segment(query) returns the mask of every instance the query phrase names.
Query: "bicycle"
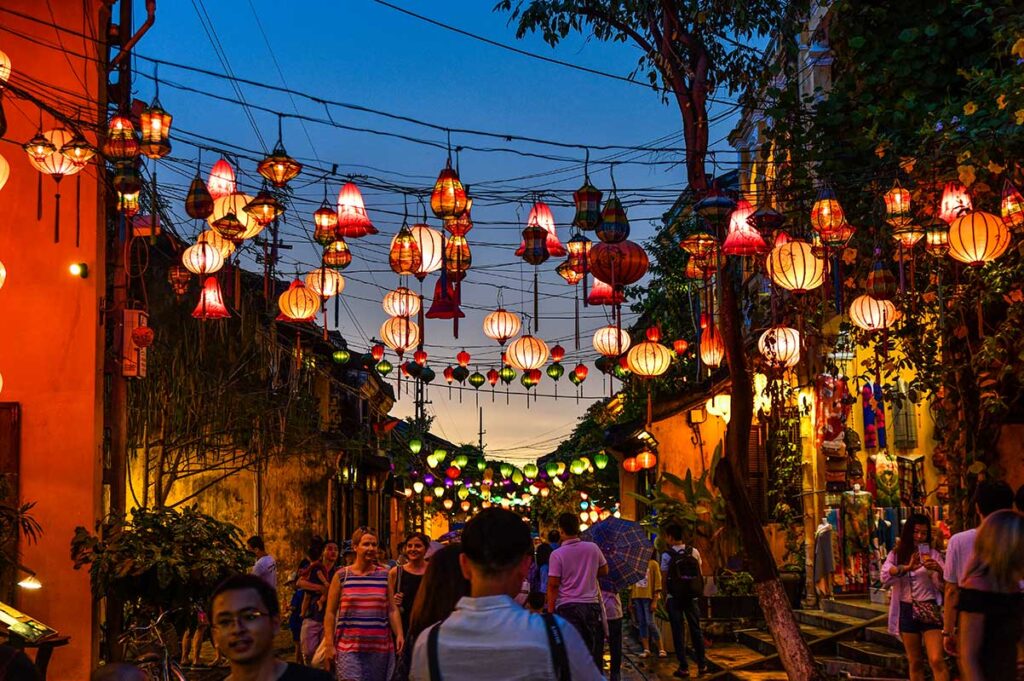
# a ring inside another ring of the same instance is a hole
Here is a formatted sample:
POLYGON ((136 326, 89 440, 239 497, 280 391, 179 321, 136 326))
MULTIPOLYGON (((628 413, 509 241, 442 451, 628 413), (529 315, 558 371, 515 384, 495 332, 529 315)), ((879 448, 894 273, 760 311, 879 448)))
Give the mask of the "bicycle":
POLYGON ((188 681, 177 662, 173 658, 170 650, 165 642, 161 629, 165 618, 174 611, 170 610, 160 614, 158 618, 147 625, 130 628, 118 639, 128 655, 131 651, 130 659, 144 673, 150 681, 188 681))

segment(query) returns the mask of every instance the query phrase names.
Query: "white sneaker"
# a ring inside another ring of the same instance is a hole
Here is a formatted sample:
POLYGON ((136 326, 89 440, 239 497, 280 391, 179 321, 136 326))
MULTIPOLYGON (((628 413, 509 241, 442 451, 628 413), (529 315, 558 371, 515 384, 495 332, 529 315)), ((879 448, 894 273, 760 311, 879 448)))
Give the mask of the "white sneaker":
POLYGON ((651 655, 650 651, 646 650, 644 650, 640 653, 639 657, 643 658, 647 658, 651 655))

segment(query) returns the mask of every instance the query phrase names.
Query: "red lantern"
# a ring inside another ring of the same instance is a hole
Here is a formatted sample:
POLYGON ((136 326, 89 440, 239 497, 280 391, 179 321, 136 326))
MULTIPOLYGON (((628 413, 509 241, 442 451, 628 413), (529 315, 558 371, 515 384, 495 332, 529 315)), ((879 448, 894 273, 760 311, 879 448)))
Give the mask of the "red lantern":
POLYGON ((374 227, 367 213, 361 192, 354 183, 348 182, 340 189, 337 202, 338 210, 338 237, 343 238, 358 238, 369 235, 377 234, 378 230, 374 227))
POLYGON ((440 173, 431 196, 431 209, 439 219, 453 218, 462 214, 467 209, 467 198, 465 189, 459 178, 458 174, 451 166, 451 161, 449 157, 447 165, 440 173))
POLYGON ((722 245, 722 253, 727 256, 746 256, 759 254, 767 251, 768 247, 760 233, 749 223, 749 218, 754 212, 754 207, 746 200, 741 197, 731 215, 728 233, 722 245))
POLYGON ((972 210, 972 200, 965 187, 961 182, 954 180, 945 185, 942 196, 939 215, 942 220, 948 223, 951 223, 972 210))
POLYGON ((559 344, 557 344, 551 348, 551 358, 553 362, 561 362, 565 355, 565 349, 559 344))
POLYGON ((465 210, 459 215, 454 217, 444 219, 443 224, 452 236, 465 236, 472 229, 473 225, 471 216, 472 198, 467 197, 465 210))
POLYGON ((446 473, 447 477, 453 480, 458 478, 461 473, 460 469, 454 466, 447 467, 446 473))
POLYGON ((176 295, 180 296, 184 295, 187 291, 191 276, 190 272, 184 267, 176 264, 169 267, 168 270, 167 279, 176 295))
POLYGON ((589 263, 591 272, 600 280, 606 282, 616 288, 620 288, 638 282, 646 273, 649 266, 649 259, 643 248, 634 242, 627 240, 616 243, 599 243, 594 245, 591 251, 589 263))
POLYGON ((400 276, 417 274, 422 262, 422 257, 415 238, 407 225, 403 225, 392 241, 389 253, 389 263, 392 270, 400 276))
POLYGON ((132 330, 131 336, 134 344, 141 348, 148 348, 154 342, 155 334, 152 328, 147 326, 139 326, 132 330))
POLYGON ((202 320, 228 318, 230 315, 223 301, 220 288, 216 277, 211 276, 206 279, 200 295, 199 301, 192 313, 192 317, 202 320))
POLYGON ((896 181, 893 186, 883 197, 887 213, 886 221, 892 226, 897 228, 906 226, 912 222, 913 218, 911 211, 911 198, 910 193, 906 190, 896 181))
POLYGON ((466 315, 461 310, 454 290, 447 276, 447 272, 443 270, 435 285, 435 290, 431 306, 425 316, 432 319, 451 319, 462 318, 466 315))
POLYGON ((575 367, 574 371, 578 378, 581 382, 587 378, 589 371, 588 367, 585 364, 581 363, 575 367))
POLYGON ((428 360, 428 353, 421 349, 420 349, 415 352, 413 357, 415 362, 421 366, 425 366, 428 360))
POLYGON ((324 248, 323 257, 323 262, 326 266, 338 269, 344 269, 351 263, 352 259, 351 251, 347 245, 343 240, 337 239, 324 248))
POLYGON ((625 299, 624 293, 622 289, 615 290, 607 283, 595 277, 591 286, 587 301, 589 305, 614 305, 623 303, 625 299))
POLYGON ((673 342, 673 350, 677 356, 681 356, 687 352, 689 346, 688 342, 684 339, 680 339, 673 342))
POLYGON ((124 161, 133 159, 139 155, 140 148, 135 132, 134 126, 128 118, 123 116, 114 116, 108 126, 107 137, 103 147, 103 154, 113 161, 124 161))
POLYGON ((210 194, 214 200, 236 193, 236 189, 237 185, 235 173, 228 161, 221 157, 214 165, 211 171, 207 186, 210 194))
POLYGON ((576 211, 573 224, 581 230, 588 231, 596 229, 601 220, 601 205, 602 193, 595 187, 590 184, 589 177, 587 177, 582 187, 573 194, 574 202, 576 211))
POLYGON ((447 383, 450 384, 454 381, 454 368, 451 366, 447 366, 443 371, 443 376, 447 383))
POLYGON ((141 143, 140 148, 142 153, 150 159, 159 159, 170 153, 171 149, 169 138, 172 116, 161 107, 159 101, 155 99, 149 107, 145 107, 140 113, 141 133, 141 143))
POLYGON ((462 350, 456 355, 456 359, 459 366, 463 367, 467 367, 471 360, 471 356, 466 350, 462 350))
POLYGON ((379 343, 375 343, 371 348, 370 355, 378 362, 383 359, 385 352, 385 347, 379 343))
MULTIPOLYGON (((560 257, 565 256, 567 252, 558 238, 554 218, 550 208, 546 203, 539 201, 532 207, 527 220, 528 226, 537 225, 543 228, 547 233, 545 244, 548 254, 552 257, 560 257)), ((525 239, 515 254, 523 257, 525 246, 525 239)))
POLYGON ((498 371, 492 368, 486 373, 486 378, 488 382, 492 387, 496 385, 499 380, 500 376, 498 371))
POLYGON ((623 462, 623 469, 630 473, 635 473, 640 470, 640 466, 638 462, 636 457, 628 457, 623 462))

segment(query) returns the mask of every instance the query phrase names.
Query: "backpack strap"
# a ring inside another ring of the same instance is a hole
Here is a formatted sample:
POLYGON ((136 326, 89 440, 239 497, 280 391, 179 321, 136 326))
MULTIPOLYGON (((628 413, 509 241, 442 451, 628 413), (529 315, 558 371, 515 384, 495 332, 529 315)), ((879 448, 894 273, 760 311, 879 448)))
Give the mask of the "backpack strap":
POLYGON ((427 646, 428 668, 430 681, 442 681, 439 663, 438 643, 440 626, 444 621, 435 624, 428 630, 427 646))
POLYGON ((571 673, 564 638, 554 615, 545 611, 542 615, 545 622, 550 652, 557 681, 571 681, 571 673))

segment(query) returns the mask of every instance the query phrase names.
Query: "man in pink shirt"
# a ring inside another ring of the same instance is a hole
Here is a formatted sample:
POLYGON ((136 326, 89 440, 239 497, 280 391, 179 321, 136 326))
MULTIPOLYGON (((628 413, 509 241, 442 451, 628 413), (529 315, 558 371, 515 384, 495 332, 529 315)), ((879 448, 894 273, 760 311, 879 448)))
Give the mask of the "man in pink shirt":
POLYGON ((602 666, 604 634, 600 589, 597 578, 608 574, 608 564, 599 547, 591 542, 582 542, 579 537, 579 520, 573 513, 563 513, 557 520, 562 541, 559 548, 551 553, 548 573, 547 610, 559 615, 574 625, 580 634, 599 668, 602 666))

